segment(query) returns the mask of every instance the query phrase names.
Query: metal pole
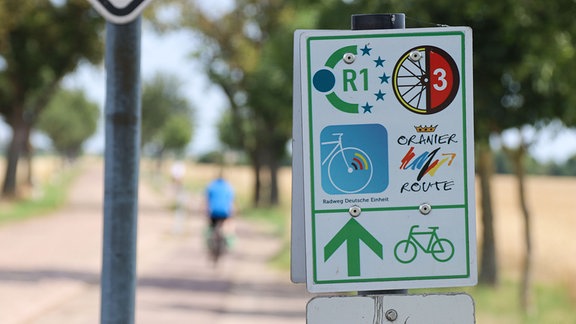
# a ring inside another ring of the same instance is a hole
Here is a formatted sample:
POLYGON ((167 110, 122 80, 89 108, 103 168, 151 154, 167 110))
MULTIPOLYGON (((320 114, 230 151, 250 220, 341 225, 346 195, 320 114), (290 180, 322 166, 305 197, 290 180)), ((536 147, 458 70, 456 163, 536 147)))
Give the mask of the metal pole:
POLYGON ((351 30, 360 30, 383 29, 405 29, 405 14, 401 13, 395 13, 393 14, 358 14, 352 15, 351 20, 351 30))
MULTIPOLYGON (((391 29, 405 29, 405 14, 401 13, 395 13, 393 14, 360 14, 352 15, 351 20, 351 30, 391 29)), ((392 294, 407 294, 407 289, 397 289, 395 290, 386 290, 364 291, 359 291, 357 295, 369 295, 392 294)))
POLYGON ((141 18, 139 17, 130 23, 119 25, 107 22, 106 27, 106 44, 105 59, 106 69, 105 140, 104 201, 104 222, 101 290, 101 324, 134 324, 136 277, 136 259, 138 187, 141 107, 140 98, 140 62, 141 18))

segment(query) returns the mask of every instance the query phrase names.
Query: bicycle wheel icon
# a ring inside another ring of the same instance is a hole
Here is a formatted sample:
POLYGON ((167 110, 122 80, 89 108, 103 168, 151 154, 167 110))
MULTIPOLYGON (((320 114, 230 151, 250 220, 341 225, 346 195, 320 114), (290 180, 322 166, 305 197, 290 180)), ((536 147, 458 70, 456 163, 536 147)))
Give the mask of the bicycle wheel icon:
POLYGON ((440 262, 445 262, 451 259, 454 254, 454 246, 452 242, 443 238, 438 240, 432 245, 431 249, 431 253, 434 259, 440 262))
POLYGON ((416 258, 417 254, 417 249, 416 244, 408 240, 402 240, 396 244, 394 251, 395 256, 397 260, 404 264, 412 262, 416 258))
POLYGON ((362 191, 371 181, 373 173, 372 162, 369 156, 361 149, 354 147, 350 147, 342 148, 336 152, 332 156, 328 164, 328 174, 331 184, 338 190, 343 193, 356 193, 362 191))
POLYGON ((458 91, 460 83, 459 71, 455 62, 449 54, 440 48, 433 46, 421 46, 410 49, 402 55, 394 68, 392 82, 394 92, 396 97, 403 106, 413 112, 420 114, 432 114, 437 113, 447 108, 454 99, 458 91))

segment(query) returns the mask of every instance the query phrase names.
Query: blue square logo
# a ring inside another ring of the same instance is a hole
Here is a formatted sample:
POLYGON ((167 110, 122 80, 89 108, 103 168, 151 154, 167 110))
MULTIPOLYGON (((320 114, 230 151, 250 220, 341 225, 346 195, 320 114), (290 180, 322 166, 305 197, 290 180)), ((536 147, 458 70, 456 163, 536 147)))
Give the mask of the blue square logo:
POLYGON ((323 190, 329 194, 355 194, 378 193, 382 192, 388 187, 389 181, 388 148, 388 136, 386 128, 380 124, 362 124, 358 125, 334 125, 326 127, 320 133, 321 165, 321 181, 323 190))

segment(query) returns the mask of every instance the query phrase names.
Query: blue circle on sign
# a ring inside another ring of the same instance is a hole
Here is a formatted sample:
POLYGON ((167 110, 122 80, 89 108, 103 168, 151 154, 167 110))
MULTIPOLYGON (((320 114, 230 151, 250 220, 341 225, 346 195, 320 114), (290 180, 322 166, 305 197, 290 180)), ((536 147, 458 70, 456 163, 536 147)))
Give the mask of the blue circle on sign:
POLYGON ((326 69, 323 69, 316 72, 313 77, 313 84, 316 89, 321 92, 327 92, 333 89, 336 80, 334 75, 331 71, 326 69))

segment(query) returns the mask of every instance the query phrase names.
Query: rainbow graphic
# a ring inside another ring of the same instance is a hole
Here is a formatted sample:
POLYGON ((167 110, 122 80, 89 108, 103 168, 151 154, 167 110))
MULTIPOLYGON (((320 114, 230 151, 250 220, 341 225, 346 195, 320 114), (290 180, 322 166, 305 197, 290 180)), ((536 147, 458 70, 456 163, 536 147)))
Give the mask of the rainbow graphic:
POLYGON ((369 168, 369 166, 367 160, 363 155, 359 153, 355 153, 351 163, 352 167, 356 170, 368 170, 369 168))

